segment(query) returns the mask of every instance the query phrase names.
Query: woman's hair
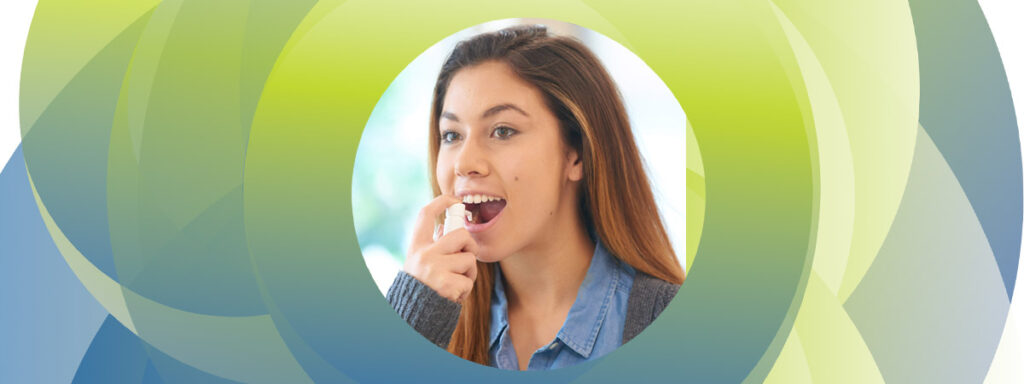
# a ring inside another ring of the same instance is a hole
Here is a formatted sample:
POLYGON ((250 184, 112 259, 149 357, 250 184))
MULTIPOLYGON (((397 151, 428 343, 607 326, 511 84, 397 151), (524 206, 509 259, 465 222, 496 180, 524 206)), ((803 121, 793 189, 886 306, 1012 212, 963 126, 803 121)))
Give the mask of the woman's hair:
MULTIPOLYGON (((611 253, 637 270, 675 284, 683 284, 684 274, 661 221, 618 89, 595 55, 580 42, 568 37, 548 35, 545 26, 519 26, 482 34, 458 43, 443 65, 435 85, 430 124, 430 175, 435 197, 441 194, 435 170, 440 142, 439 123, 446 93, 451 80, 460 69, 488 61, 504 62, 521 78, 541 91, 549 108, 558 119, 564 142, 578 153, 583 163, 583 186, 580 190, 579 210, 587 230, 595 234, 611 253)), ((471 293, 463 302, 459 320, 448 347, 448 351, 465 359, 486 365, 488 360, 491 297, 495 278, 492 267, 478 261, 478 275, 471 293)))

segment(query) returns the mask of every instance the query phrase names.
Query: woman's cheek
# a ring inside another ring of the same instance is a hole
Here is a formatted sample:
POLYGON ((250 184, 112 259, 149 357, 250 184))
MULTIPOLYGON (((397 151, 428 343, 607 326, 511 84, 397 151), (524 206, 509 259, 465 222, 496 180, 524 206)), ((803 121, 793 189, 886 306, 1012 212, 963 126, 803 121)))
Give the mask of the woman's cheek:
POLYGON ((435 169, 435 174, 438 180, 439 185, 443 191, 449 190, 452 183, 453 175, 453 171, 452 164, 442 157, 440 157, 437 162, 437 166, 435 169))

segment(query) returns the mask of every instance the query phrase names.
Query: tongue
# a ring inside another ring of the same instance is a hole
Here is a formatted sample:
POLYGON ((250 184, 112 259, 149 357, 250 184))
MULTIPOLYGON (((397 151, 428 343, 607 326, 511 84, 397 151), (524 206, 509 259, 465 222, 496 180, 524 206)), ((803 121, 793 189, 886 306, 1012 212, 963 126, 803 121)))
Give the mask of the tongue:
POLYGON ((479 204, 478 213, 480 217, 480 222, 483 223, 489 222, 492 219, 497 216, 500 211, 505 207, 506 203, 504 200, 496 200, 488 202, 479 204))

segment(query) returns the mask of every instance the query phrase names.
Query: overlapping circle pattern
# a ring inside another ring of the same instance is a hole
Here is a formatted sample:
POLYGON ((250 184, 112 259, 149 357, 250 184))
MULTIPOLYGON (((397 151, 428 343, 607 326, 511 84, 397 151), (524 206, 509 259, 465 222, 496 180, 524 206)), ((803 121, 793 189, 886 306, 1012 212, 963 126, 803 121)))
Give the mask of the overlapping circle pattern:
POLYGON ((1004 333, 1020 255, 1022 179, 1019 135, 1002 63, 978 5, 971 1, 850 2, 729 0, 682 2, 632 1, 480 2, 350 1, 41 0, 25 52, 21 104, 23 170, 8 165, 2 177, 4 200, 31 199, 39 210, 5 211, 3 222, 41 223, 65 264, 109 314, 77 366, 75 378, 83 382, 452 382, 937 382, 1020 381, 1024 375, 1004 333), (430 344, 399 319, 379 294, 363 264, 352 223, 351 171, 361 132, 374 105, 396 74, 423 50, 452 33, 486 21, 522 16, 563 20, 595 30, 633 50, 665 81, 687 113, 687 282, 661 317, 638 338, 598 361, 549 372, 505 372, 465 362, 430 344))

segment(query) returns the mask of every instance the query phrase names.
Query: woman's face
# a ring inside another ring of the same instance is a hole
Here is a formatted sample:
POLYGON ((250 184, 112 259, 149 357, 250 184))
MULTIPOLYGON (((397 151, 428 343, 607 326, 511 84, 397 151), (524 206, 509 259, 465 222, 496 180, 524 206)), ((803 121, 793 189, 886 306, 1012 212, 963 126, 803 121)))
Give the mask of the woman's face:
POLYGON ((489 61, 458 70, 450 82, 443 104, 439 125, 441 141, 437 158, 436 173, 441 191, 470 202, 467 206, 473 217, 466 227, 481 248, 477 259, 487 262, 499 261, 512 254, 526 250, 559 232, 558 224, 564 224, 566 215, 575 215, 575 184, 582 176, 582 166, 576 160, 576 152, 568 149, 562 141, 558 120, 548 108, 541 91, 518 77, 508 65, 501 62, 489 61))

